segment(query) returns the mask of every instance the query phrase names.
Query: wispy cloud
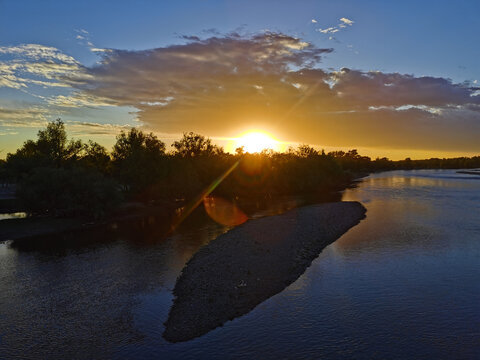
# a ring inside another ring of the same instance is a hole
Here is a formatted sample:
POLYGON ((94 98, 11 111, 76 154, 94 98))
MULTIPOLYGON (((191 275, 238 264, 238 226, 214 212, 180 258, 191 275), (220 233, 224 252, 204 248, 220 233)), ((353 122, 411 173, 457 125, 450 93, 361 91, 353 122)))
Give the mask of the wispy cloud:
POLYGON ((82 70, 82 65, 75 59, 56 48, 35 44, 27 44, 23 45, 6 47, 0 47, 0 87, 7 87, 17 89, 28 88, 30 84, 45 87, 69 87, 64 76, 68 74, 68 78, 82 70))
POLYGON ((338 32, 340 30, 336 27, 328 27, 330 28, 322 29, 318 29, 318 31, 325 34, 334 33, 338 32))
POLYGON ((107 123, 103 123, 80 121, 68 121, 66 123, 67 131, 74 136, 90 136, 94 135, 96 136, 103 135, 111 137, 113 135, 118 135, 121 131, 128 130, 132 127, 129 125, 124 125, 107 123))
POLYGON ((94 45, 93 40, 92 42, 90 34, 87 30, 83 29, 77 29, 74 31, 78 34, 74 38, 78 40, 80 44, 87 47, 91 51, 95 53, 99 53, 108 52, 108 49, 100 48, 94 45))
POLYGON ((48 104, 60 107, 71 108, 78 108, 89 107, 93 108, 107 106, 114 106, 115 102, 107 98, 102 98, 97 96, 91 95, 81 92, 76 91, 71 94, 67 96, 63 95, 59 95, 46 98, 48 104))
POLYGON ((45 60, 56 61, 67 64, 78 65, 78 62, 72 57, 63 53, 55 47, 51 47, 38 44, 24 44, 24 45, 5 47, 7 46, 0 46, 0 54, 26 57, 32 60, 45 60))
MULTIPOLYGON (((344 17, 343 17, 339 19, 341 21, 336 26, 332 26, 325 28, 317 28, 316 31, 317 31, 324 34, 334 34, 344 29, 348 26, 352 26, 354 23, 354 21, 344 17)), ((329 37, 330 40, 335 39, 330 37, 329 37)), ((317 21, 314 22, 317 23, 317 21)))
MULTIPOLYGON (((78 91, 71 87, 71 80, 77 84, 88 80, 89 76, 84 66, 79 63, 76 59, 56 48, 37 44, 24 44, 9 47, 5 46, 0 47, 0 87, 14 89, 34 97, 34 102, 24 102, 12 104, 8 101, 3 101, 0 105, 0 125, 2 132, 6 132, 5 128, 9 126, 13 129, 10 134, 21 128, 36 128, 43 127, 47 122, 58 116, 77 117, 88 108, 98 108, 112 105, 112 100, 104 99, 78 91)), ((88 35, 86 31, 81 29, 80 34, 88 35)))
POLYGON ((24 108, 7 108, 0 106, 0 126, 5 127, 23 128, 26 127, 37 127, 45 125, 47 121, 48 110, 40 106, 32 106, 24 108))
POLYGON ((343 17, 339 19, 341 20, 339 21, 343 22, 343 24, 351 26, 353 25, 354 21, 344 17, 343 17))
POLYGON ((0 136, 6 136, 13 135, 17 135, 18 133, 17 131, 1 130, 0 131, 0 136))

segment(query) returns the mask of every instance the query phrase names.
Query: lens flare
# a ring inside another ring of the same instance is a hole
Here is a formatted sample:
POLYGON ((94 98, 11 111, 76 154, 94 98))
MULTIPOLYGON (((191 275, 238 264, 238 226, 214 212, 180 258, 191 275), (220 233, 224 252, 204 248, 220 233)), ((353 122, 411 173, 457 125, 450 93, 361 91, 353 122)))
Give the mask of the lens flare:
POLYGON ((236 226, 241 224, 248 220, 247 215, 234 204, 227 200, 217 196, 206 196, 203 201, 205 209, 207 213, 212 219, 218 223, 229 226, 236 226))

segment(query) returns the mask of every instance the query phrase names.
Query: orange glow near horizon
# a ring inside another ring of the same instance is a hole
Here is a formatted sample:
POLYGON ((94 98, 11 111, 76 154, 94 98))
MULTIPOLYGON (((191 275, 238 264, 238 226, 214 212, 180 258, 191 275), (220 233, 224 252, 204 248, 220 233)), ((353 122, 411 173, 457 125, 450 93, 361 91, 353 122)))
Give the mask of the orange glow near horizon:
POLYGON ((260 152, 264 150, 271 150, 279 152, 284 150, 284 145, 280 140, 275 139, 273 135, 265 131, 261 130, 250 130, 241 134, 237 137, 232 139, 230 142, 228 151, 235 152, 236 149, 243 146, 244 152, 255 153, 260 152))

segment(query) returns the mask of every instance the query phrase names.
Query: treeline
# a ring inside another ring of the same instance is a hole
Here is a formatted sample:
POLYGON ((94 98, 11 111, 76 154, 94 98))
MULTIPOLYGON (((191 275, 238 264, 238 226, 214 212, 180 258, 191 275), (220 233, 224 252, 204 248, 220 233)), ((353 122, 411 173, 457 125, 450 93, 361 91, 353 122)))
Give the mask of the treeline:
POLYGON ((0 175, 4 183, 15 183, 17 187, 17 197, 24 209, 33 214, 43 214, 57 216, 82 216, 101 217, 107 214, 122 201, 140 201, 167 205, 195 198, 209 189, 215 194, 230 199, 262 199, 280 195, 326 191, 343 186, 352 178, 332 156, 318 153, 308 146, 301 146, 298 150, 287 153, 264 152, 259 154, 244 153, 242 148, 237 149, 236 155, 227 153, 208 138, 194 133, 185 133, 182 138, 172 144, 173 151, 167 152, 166 145, 153 134, 147 134, 134 128, 117 136, 116 142, 111 153, 99 143, 68 139, 63 121, 57 120, 38 132, 37 140, 28 140, 14 153, 7 154, 6 160, 0 164, 0 175), (229 175, 221 181, 214 181, 229 171, 229 175))
POLYGON ((208 138, 194 133, 185 133, 182 138, 172 144, 172 151, 167 151, 166 145, 153 134, 148 134, 134 128, 127 132, 120 133, 111 152, 97 142, 68 139, 63 121, 57 120, 38 132, 37 140, 28 140, 14 153, 7 154, 6 161, 0 161, 0 182, 17 184, 17 197, 27 211, 33 214, 43 214, 57 216, 86 216, 98 218, 106 215, 123 201, 139 201, 160 204, 168 206, 181 200, 187 201, 207 192, 233 200, 244 199, 264 199, 282 195, 307 194, 319 194, 343 188, 357 175, 381 170, 431 168, 469 168, 480 167, 480 157, 469 158, 391 161, 385 158, 372 160, 358 154, 356 150, 325 153, 306 145, 280 153, 269 151, 254 154, 244 153, 242 148, 237 149, 236 154, 227 153, 208 138))
POLYGON ((471 169, 480 167, 480 156, 451 158, 434 158, 418 160, 413 160, 409 158, 402 160, 393 161, 385 157, 373 160, 369 157, 359 155, 356 149, 345 152, 343 151, 334 151, 327 154, 333 157, 339 162, 343 169, 356 172, 364 172, 368 173, 373 172, 393 170, 438 169, 471 169))

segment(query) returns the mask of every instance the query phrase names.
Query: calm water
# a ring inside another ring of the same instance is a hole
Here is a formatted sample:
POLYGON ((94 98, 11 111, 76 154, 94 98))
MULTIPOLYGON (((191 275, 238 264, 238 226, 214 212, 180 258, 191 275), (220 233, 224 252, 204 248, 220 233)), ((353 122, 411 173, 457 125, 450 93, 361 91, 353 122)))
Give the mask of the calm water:
POLYGON ((48 358, 52 359, 153 358, 191 359, 258 358, 266 359, 303 358, 480 358, 480 177, 457 174, 453 171, 410 171, 382 173, 366 178, 358 188, 345 191, 343 200, 360 200, 368 209, 367 218, 322 252, 309 269, 296 282, 243 317, 234 320, 200 338, 185 343, 169 344, 161 336, 172 300, 171 291, 184 264, 198 248, 228 229, 210 222, 193 222, 168 239, 161 240, 156 235, 137 231, 91 236, 70 246, 19 247, 13 243, 0 244, 0 359, 48 358))

